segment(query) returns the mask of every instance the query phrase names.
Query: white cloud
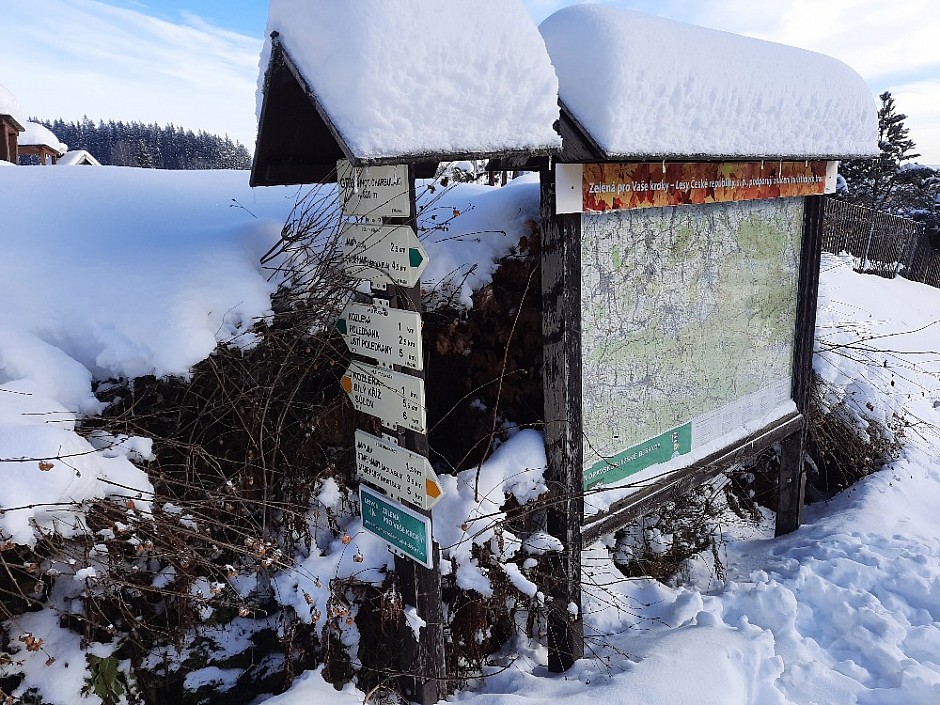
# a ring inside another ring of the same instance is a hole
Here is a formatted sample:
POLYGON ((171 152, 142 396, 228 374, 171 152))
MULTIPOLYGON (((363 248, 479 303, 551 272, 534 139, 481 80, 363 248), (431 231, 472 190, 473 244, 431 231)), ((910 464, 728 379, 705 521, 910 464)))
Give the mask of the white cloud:
POLYGON ((46 118, 79 119, 84 113, 94 119, 115 119, 177 124, 189 129, 225 133, 253 148, 255 134, 254 95, 261 41, 224 30, 194 19, 179 25, 132 10, 114 7, 94 0, 33 0, 4 4, 4 38, 0 45, 0 79, 19 99, 26 113, 46 118))

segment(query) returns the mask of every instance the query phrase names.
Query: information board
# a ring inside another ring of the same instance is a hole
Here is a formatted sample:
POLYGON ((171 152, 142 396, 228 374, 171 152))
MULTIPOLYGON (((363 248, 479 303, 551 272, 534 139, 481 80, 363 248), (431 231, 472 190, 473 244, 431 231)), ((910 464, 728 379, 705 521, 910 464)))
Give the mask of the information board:
POLYGON ((581 329, 582 333, 582 406, 584 441, 584 488, 648 476, 669 463, 680 468, 696 450, 740 439, 747 424, 768 424, 794 410, 791 396, 799 256, 803 221, 803 198, 706 204, 692 208, 654 208, 582 215, 581 329))

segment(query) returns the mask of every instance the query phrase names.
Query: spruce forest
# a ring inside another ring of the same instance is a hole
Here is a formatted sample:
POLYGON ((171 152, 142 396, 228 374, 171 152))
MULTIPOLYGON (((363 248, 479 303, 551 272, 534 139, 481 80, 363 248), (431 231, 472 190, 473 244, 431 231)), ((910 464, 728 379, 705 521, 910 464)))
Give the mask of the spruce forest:
POLYGON ((161 127, 155 123, 125 122, 112 120, 95 122, 86 116, 81 121, 47 120, 33 119, 51 129, 55 135, 71 149, 85 149, 104 165, 180 170, 229 169, 250 169, 251 156, 245 146, 227 136, 220 136, 200 131, 194 132, 172 124, 161 127))

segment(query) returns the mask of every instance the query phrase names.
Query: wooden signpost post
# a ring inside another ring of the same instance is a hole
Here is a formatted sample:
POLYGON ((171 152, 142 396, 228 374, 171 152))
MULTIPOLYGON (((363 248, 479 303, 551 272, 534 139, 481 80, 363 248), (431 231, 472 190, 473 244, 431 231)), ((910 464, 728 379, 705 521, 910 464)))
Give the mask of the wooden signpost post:
POLYGON ((372 282, 372 304, 348 303, 336 325, 352 354, 373 360, 376 365, 353 359, 341 382, 355 409, 379 419, 386 430, 383 439, 358 429, 355 440, 357 473, 360 480, 360 503, 364 530, 386 541, 394 554, 404 603, 415 607, 425 623, 417 637, 406 627, 402 653, 402 687, 408 697, 425 705, 436 702, 446 694, 442 603, 438 548, 434 542, 430 511, 444 492, 427 458, 428 451, 421 316, 420 276, 429 258, 417 238, 414 175, 409 166, 354 167, 342 159, 337 166, 339 194, 343 215, 358 218, 343 224, 344 269, 350 276, 372 282))

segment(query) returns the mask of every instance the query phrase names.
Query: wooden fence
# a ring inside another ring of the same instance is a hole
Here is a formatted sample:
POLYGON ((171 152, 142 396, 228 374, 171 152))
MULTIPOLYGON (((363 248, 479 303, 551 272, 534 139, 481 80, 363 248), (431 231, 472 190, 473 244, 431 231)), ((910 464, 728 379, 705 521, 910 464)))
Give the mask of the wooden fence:
POLYGON ((822 246, 825 251, 836 254, 847 253, 855 259, 855 269, 861 272, 872 273, 891 278, 899 275, 910 280, 940 288, 940 252, 925 231, 923 224, 891 214, 829 198, 826 205, 825 228, 822 246))

